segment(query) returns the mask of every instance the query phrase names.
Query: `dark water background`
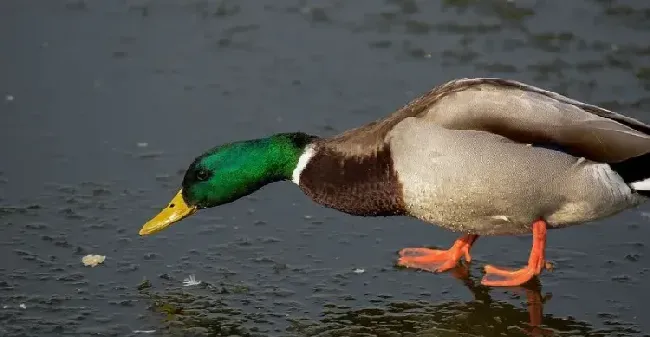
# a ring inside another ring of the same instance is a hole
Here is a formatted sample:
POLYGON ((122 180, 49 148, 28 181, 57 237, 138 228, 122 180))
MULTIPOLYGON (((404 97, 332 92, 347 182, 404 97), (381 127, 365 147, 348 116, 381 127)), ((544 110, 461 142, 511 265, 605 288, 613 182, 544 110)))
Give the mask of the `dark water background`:
MULTIPOLYGON (((519 289, 489 289, 477 286, 484 263, 518 266, 527 260, 531 237, 482 238, 474 248, 470 280, 393 268, 397 249, 425 245, 449 246, 456 234, 406 218, 372 219, 350 217, 314 204, 290 183, 278 183, 235 203, 200 214, 157 235, 143 238, 136 235, 141 225, 169 201, 178 188, 182 172, 197 154, 218 143, 298 130, 327 136, 381 117, 435 85, 456 77, 497 76, 517 79, 650 121, 650 3, 646 1, 455 0, 317 1, 2 0, 0 10, 0 336, 142 336, 137 330, 156 330, 150 335, 331 336, 525 336, 530 318, 541 315, 538 291, 519 289), (87 253, 107 255, 104 265, 84 268, 80 258, 87 253), (203 284, 184 288, 182 280, 192 273, 203 284)), ((640 336, 649 334, 650 208, 646 205, 603 221, 549 233, 548 254, 557 270, 542 275, 543 330, 560 336, 640 336)))

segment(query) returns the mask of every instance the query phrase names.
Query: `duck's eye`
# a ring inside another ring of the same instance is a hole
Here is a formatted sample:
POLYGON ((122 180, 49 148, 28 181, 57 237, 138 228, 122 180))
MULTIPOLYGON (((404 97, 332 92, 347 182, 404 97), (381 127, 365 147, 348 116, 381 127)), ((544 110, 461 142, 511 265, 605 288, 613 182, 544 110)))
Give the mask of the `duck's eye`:
POLYGON ((196 179, 200 181, 204 181, 208 179, 209 177, 209 172, 205 170, 198 170, 196 173, 196 179))

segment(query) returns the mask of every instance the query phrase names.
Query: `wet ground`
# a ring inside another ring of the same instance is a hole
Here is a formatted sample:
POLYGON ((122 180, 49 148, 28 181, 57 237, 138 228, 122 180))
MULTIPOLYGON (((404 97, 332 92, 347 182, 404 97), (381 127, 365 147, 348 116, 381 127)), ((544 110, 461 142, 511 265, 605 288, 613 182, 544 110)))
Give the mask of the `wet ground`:
POLYGON ((290 183, 277 183, 233 204, 199 214, 155 236, 140 238, 136 232, 175 194, 184 168, 204 149, 223 142, 298 130, 327 136, 387 114, 430 87, 456 77, 495 76, 517 79, 650 121, 650 4, 646 1, 530 1, 526 0, 366 1, 189 1, 151 0, 115 1, 5 0, 0 2, 0 323, 0 336, 129 336, 133 335, 292 336, 517 336, 531 333, 564 336, 640 336, 649 335, 650 205, 602 221, 549 233, 548 255, 556 269, 541 276, 542 288, 488 289, 477 285, 483 263, 518 265, 526 261, 531 237, 483 238, 477 243, 467 279, 462 273, 437 275, 394 268, 397 249, 408 246, 448 246, 455 234, 405 218, 371 219, 350 217, 314 204, 290 183), (81 265, 85 254, 107 255, 105 263, 93 268, 81 265), (193 273, 202 284, 184 287, 183 280, 193 273))

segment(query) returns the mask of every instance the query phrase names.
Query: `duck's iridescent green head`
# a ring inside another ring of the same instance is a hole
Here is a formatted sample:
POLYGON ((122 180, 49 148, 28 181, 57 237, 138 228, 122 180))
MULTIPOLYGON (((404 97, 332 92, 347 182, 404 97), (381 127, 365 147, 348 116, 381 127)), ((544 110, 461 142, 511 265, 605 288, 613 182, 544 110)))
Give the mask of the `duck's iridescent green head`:
POLYGON ((185 173, 181 189, 168 205, 159 214, 144 225, 140 231, 140 235, 146 235, 155 233, 192 214, 198 209, 214 207, 234 201, 257 190, 266 184, 290 178, 306 145, 316 138, 303 133, 286 133, 272 136, 267 138, 242 141, 221 145, 209 150, 194 160, 185 173))

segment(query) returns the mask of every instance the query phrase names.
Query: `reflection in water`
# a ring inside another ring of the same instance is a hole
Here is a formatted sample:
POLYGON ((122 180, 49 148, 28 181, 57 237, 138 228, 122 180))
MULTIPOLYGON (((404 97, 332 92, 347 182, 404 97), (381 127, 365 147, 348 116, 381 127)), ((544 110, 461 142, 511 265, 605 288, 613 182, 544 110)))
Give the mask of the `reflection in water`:
MULTIPOLYGON (((533 336, 538 336, 553 335, 553 331, 542 326, 545 322, 543 320, 543 307, 545 302, 551 298, 552 294, 541 295, 541 284, 537 278, 535 278, 523 286, 510 288, 519 293, 525 293, 526 297, 526 304, 529 318, 527 327, 521 331, 526 332, 533 336)), ((471 278, 468 265, 461 265, 452 271, 452 275, 463 282, 472 292, 476 301, 483 303, 489 306, 495 304, 488 292, 490 288, 482 285, 471 278)), ((526 324, 525 320, 521 320, 520 324, 526 324)))
POLYGON ((585 322, 578 321, 571 317, 557 317, 543 314, 543 304, 551 298, 550 294, 542 295, 540 283, 535 280, 523 287, 511 288, 505 290, 517 298, 523 295, 526 303, 524 307, 492 298, 489 292, 491 288, 483 286, 470 276, 468 266, 459 266, 450 273, 470 290, 474 298, 469 301, 448 301, 435 303, 422 300, 398 301, 373 300, 376 306, 359 309, 352 309, 346 305, 327 304, 318 321, 296 318, 289 314, 278 312, 256 313, 252 315, 251 310, 238 310, 241 304, 247 306, 255 302, 256 292, 241 286, 222 284, 218 286, 207 284, 188 290, 178 290, 156 292, 150 289, 150 283, 142 286, 141 292, 152 301, 154 310, 166 314, 165 322, 159 330, 181 334, 198 332, 218 336, 228 336, 232 334, 243 336, 266 336, 271 335, 294 336, 401 336, 405 334, 421 336, 595 336, 632 335, 641 333, 629 324, 606 322, 607 328, 599 329, 585 322), (284 315, 291 325, 286 329, 261 328, 270 318, 284 315))
POLYGON ((346 336, 352 334, 363 334, 383 336, 391 336, 397 333, 413 333, 419 336, 582 336, 609 336, 619 332, 634 333, 627 327, 613 327, 607 330, 598 330, 586 323, 577 321, 572 318, 560 318, 543 314, 543 304, 551 298, 550 294, 542 296, 540 283, 536 280, 525 286, 507 289, 517 294, 525 294, 527 308, 522 308, 507 302, 494 300, 489 294, 490 288, 482 285, 471 277, 467 266, 459 266, 450 273, 465 284, 475 297, 472 301, 464 302, 453 301, 438 303, 430 303, 422 301, 412 302, 398 302, 388 303, 385 309, 374 308, 349 311, 338 311, 334 310, 326 312, 320 322, 303 330, 307 335, 330 336, 346 336))

